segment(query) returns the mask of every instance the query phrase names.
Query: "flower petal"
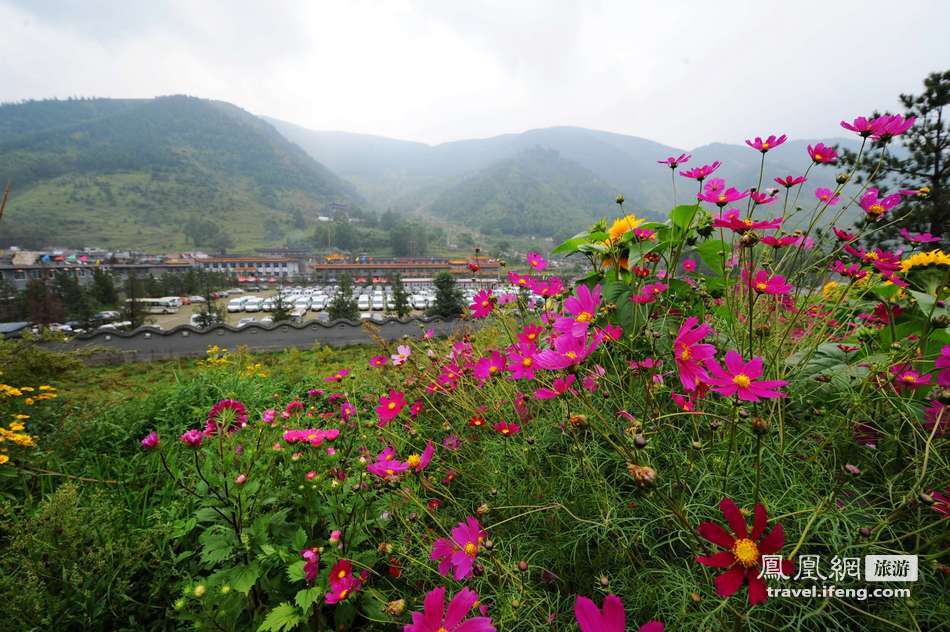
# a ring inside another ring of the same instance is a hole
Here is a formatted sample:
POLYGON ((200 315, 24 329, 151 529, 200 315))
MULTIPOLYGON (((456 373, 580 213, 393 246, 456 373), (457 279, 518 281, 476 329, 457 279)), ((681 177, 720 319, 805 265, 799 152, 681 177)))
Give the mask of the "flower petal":
POLYGON ((725 497, 720 503, 720 509, 733 532, 737 538, 747 538, 747 530, 745 520, 740 510, 734 501, 725 497))
POLYGON ((696 561, 701 564, 711 567, 726 568, 734 564, 736 560, 734 554, 730 551, 722 551, 710 556, 697 556, 696 561))
POLYGON ((715 578, 715 583, 719 596, 724 597, 730 597, 741 587, 745 576, 745 570, 741 565, 737 565, 715 578))
POLYGON ((752 567, 747 570, 746 576, 748 580, 748 600, 750 605, 756 605, 767 601, 767 595, 766 584, 764 578, 759 577, 760 573, 758 567, 752 567))
POLYGON ((611 594, 606 596, 603 602, 603 632, 625 632, 625 615, 623 603, 620 598, 611 594))
POLYGON ((768 535, 763 538, 758 544, 759 551, 764 554, 773 554, 781 550, 785 543, 784 532, 781 524, 776 524, 768 535))
POLYGON ((575 601, 575 616, 581 632, 601 632, 602 628, 602 621, 600 611, 593 601, 584 596, 578 595, 575 601))
POLYGON ((724 548, 731 549, 736 540, 718 524, 706 521, 700 524, 698 528, 699 535, 705 539, 724 548))
POLYGON ((460 623, 478 600, 478 596, 476 592, 467 588, 462 588, 456 595, 450 603, 445 614, 444 627, 451 630, 460 623))
POLYGON ((752 540, 758 542, 767 527, 767 512, 765 508, 761 503, 756 503, 754 511, 754 524, 751 536, 750 536, 752 540))

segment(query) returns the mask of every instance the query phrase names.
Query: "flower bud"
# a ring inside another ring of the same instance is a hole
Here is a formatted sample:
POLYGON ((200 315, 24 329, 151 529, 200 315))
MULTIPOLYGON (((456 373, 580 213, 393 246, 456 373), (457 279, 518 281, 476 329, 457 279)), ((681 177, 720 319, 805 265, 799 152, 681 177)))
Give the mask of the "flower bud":
POLYGON ((760 436, 764 435, 768 432, 769 428, 769 422, 765 418, 761 417, 754 417, 751 421, 752 428, 754 433, 760 436))
POLYGON ((929 506, 934 505, 935 501, 934 497, 930 494, 924 493, 920 493, 917 498, 923 503, 929 506))
POLYGON ((244 473, 240 474, 234 479, 234 483, 239 486, 244 484, 247 482, 248 478, 244 473))
POLYGON ((193 590, 193 593, 196 598, 202 598, 206 591, 206 587, 202 584, 197 584, 193 590))
POLYGON ((648 466, 643 466, 636 464, 628 464, 627 466, 628 472, 636 484, 640 487, 652 487, 656 482, 657 475, 655 470, 648 466))
POLYGON ((527 562, 528 561, 522 560, 517 563, 517 568, 520 572, 524 572, 528 571, 529 567, 529 566, 527 562))
POLYGON ((615 202, 620 206, 622 206, 625 200, 623 195, 621 194, 616 196, 615 202))
POLYGON ((609 586, 609 579, 606 575, 603 575, 599 576, 598 581, 601 586, 605 588, 609 586))
POLYGON ((634 446, 639 449, 644 448, 647 444, 647 440, 645 436, 641 434, 636 436, 634 440, 634 446))
POLYGON ((398 617, 405 611, 406 607, 406 603, 404 599, 399 599, 392 601, 388 602, 384 610, 387 615, 391 616, 398 617))
POLYGON ((849 177, 847 173, 839 173, 836 177, 835 179, 837 184, 844 184, 849 181, 849 177))

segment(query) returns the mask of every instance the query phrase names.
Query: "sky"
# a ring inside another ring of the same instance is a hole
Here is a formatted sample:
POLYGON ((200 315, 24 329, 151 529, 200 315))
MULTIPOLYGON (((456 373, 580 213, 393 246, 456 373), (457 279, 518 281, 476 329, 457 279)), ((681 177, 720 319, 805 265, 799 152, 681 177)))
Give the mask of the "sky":
POLYGON ((76 96, 131 97, 183 94, 228 101, 250 111, 318 130, 340 130, 434 143, 558 125, 571 125, 636 135, 685 149, 712 142, 738 142, 755 135, 784 132, 797 139, 842 136, 838 121, 879 109, 897 109, 899 93, 918 92, 924 75, 950 67, 950 2, 943 0, 865 1, 837 0, 756 1, 458 0, 331 1, 231 0, 0 0, 0 101, 76 96))

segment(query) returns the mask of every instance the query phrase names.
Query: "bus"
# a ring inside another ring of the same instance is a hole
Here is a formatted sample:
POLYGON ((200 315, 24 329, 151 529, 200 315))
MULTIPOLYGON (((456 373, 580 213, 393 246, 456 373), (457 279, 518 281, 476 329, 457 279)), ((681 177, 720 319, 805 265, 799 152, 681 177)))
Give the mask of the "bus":
MULTIPOLYGON (((135 299, 136 303, 141 306, 144 312, 154 314, 173 314, 178 312, 181 306, 181 301, 179 297, 166 297, 162 298, 143 298, 135 299)), ((131 303, 133 299, 127 299, 126 303, 131 303)))

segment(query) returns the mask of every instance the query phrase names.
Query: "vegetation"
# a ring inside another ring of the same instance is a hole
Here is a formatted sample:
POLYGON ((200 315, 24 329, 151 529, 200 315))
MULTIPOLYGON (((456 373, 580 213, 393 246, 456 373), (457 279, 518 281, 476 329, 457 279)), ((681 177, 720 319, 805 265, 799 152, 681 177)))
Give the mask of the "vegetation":
POLYGON ((340 279, 337 291, 328 305, 327 310, 330 321, 341 319, 358 321, 360 317, 357 301, 353 297, 353 285, 351 277, 345 273, 340 279))
POLYGON ((427 315, 432 316, 440 316, 444 318, 454 318, 461 315, 464 307, 462 295, 454 276, 448 272, 442 272, 435 276, 434 283, 436 289, 435 302, 427 311, 427 315))
POLYGON ((401 274, 397 273, 392 281, 392 295, 394 306, 394 310, 399 318, 405 318, 410 314, 412 307, 410 304, 410 297, 402 280, 401 274))

